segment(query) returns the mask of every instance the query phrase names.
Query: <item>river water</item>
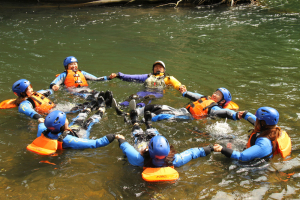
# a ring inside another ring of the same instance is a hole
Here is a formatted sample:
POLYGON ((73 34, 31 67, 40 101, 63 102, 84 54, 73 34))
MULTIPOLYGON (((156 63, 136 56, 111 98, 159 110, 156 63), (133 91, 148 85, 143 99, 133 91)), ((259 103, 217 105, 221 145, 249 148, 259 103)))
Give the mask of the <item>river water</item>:
MULTIPOLYGON (((36 155, 26 150, 26 146, 36 138, 37 122, 18 113, 16 109, 0 110, 0 165, 0 199, 170 199, 298 199, 300 192, 299 130, 300 107, 299 78, 300 50, 299 1, 266 1, 262 6, 244 5, 236 7, 200 8, 146 7, 140 6, 77 8, 44 8, 36 7, 14 8, 21 5, 2 4, 0 8, 0 48, 1 100, 15 98, 10 86, 17 80, 23 78, 30 80, 35 90, 46 89, 57 74, 63 71, 63 58, 72 55, 79 59, 79 68, 98 76, 102 76, 119 71, 130 74, 150 73, 155 60, 163 60, 166 64, 167 72, 187 86, 188 90, 210 96, 219 87, 225 87, 230 90, 234 101, 244 110, 254 113, 260 106, 270 106, 276 108, 280 114, 279 126, 288 132, 292 139, 293 147, 292 155, 286 161, 277 156, 268 163, 255 167, 245 166, 218 153, 213 153, 206 157, 196 159, 177 169, 181 178, 174 184, 150 184, 143 181, 141 177, 142 169, 130 165, 124 157, 116 141, 106 147, 96 149, 76 150, 65 150, 57 156, 47 157, 36 155)), ((178 152, 194 147, 201 147, 210 144, 232 142, 236 150, 241 150, 247 139, 247 132, 252 126, 244 120, 233 121, 222 119, 204 119, 196 121, 164 122, 153 123, 155 127, 173 144, 178 152)), ((110 133, 123 134, 131 142, 131 125, 124 123, 122 117, 116 115, 113 109, 107 109, 105 117, 92 128, 91 136, 98 138, 110 133)), ((98 90, 112 90, 117 101, 123 101, 127 96, 143 89, 142 84, 125 82, 115 79, 111 81, 90 83, 90 88, 98 90)), ((182 97, 178 91, 168 88, 163 98, 152 103, 166 104, 179 108, 187 104, 188 100, 182 97)), ((53 98, 63 110, 83 101, 68 94, 63 90, 59 90, 53 98)), ((69 119, 77 115, 68 115, 69 119)))

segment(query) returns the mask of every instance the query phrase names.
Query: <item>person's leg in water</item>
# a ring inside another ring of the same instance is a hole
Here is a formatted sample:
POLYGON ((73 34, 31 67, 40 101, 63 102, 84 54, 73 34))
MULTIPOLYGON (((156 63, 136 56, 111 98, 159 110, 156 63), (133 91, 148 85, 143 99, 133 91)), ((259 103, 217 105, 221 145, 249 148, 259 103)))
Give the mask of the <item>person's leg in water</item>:
POLYGON ((80 112, 76 118, 74 118, 70 124, 70 128, 76 133, 79 138, 81 138, 88 139, 90 135, 90 131, 92 127, 95 123, 98 123, 101 119, 105 111, 105 102, 102 96, 98 98, 98 103, 99 103, 97 108, 93 108, 97 110, 97 112, 84 122, 84 121, 88 116, 88 114, 93 110, 89 107, 88 107, 80 111, 80 112))
POLYGON ((113 94, 111 91, 106 91, 105 94, 102 90, 100 93, 98 91, 98 96, 95 100, 89 101, 87 101, 81 104, 79 104, 74 107, 70 110, 71 113, 75 113, 88 107, 91 108, 92 111, 94 111, 98 109, 100 104, 103 101, 99 98, 102 97, 105 101, 105 103, 106 107, 110 107, 112 106, 113 94))
POLYGON ((151 120, 151 114, 148 110, 145 115, 146 115, 145 118, 147 118, 146 124, 147 128, 145 132, 141 129, 138 122, 137 121, 137 112, 134 110, 132 110, 130 114, 131 121, 133 125, 132 130, 132 135, 134 138, 134 147, 139 151, 145 149, 148 145, 148 144, 152 137, 153 137, 160 134, 158 132, 156 129, 152 127, 151 120))

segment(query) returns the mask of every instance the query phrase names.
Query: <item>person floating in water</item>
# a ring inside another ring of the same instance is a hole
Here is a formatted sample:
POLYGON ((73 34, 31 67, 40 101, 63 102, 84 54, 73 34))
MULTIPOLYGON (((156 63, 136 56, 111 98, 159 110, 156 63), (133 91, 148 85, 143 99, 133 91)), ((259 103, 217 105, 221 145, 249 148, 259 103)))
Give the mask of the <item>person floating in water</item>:
MULTIPOLYGON (((132 95, 126 100, 119 105, 123 106, 128 106, 131 99, 138 99, 148 103, 148 105, 151 101, 151 99, 160 98, 164 97, 163 96, 164 90, 166 86, 170 85, 177 90, 179 90, 179 88, 185 88, 185 86, 180 83, 177 79, 172 76, 166 75, 166 67, 163 61, 156 61, 153 65, 152 69, 152 73, 148 74, 134 74, 136 75, 125 74, 121 72, 117 73, 112 73, 109 77, 110 79, 117 78, 118 78, 124 81, 144 83, 145 87, 145 91, 141 91, 136 94, 132 95)), ((137 105, 142 107, 146 104, 142 102, 143 103, 138 103, 137 105)))
POLYGON ((28 116, 41 122, 44 120, 43 115, 49 113, 51 109, 55 107, 55 105, 48 97, 54 92, 50 89, 44 90, 40 90, 36 92, 33 89, 30 82, 28 80, 24 79, 20 79, 13 84, 12 89, 12 90, 17 97, 17 99, 9 99, 4 101, 0 103, 0 108, 3 109, 18 107, 18 111, 28 116))
POLYGON ((158 131, 152 127, 151 120, 151 113, 148 111, 146 115, 145 123, 147 128, 145 132, 142 130, 137 122, 137 115, 131 115, 131 120, 133 124, 132 133, 134 140, 134 146, 130 145, 125 139, 124 135, 117 135, 116 138, 118 140, 120 148, 128 159, 129 163, 135 166, 139 166, 143 167, 147 169, 156 168, 147 173, 144 170, 143 174, 143 178, 147 181, 159 181, 176 180, 171 178, 166 174, 161 174, 160 178, 149 178, 158 173, 158 170, 167 168, 167 172, 165 171, 162 173, 166 173, 170 172, 174 176, 178 178, 178 171, 166 167, 174 168, 175 167, 179 167, 187 163, 192 160, 200 157, 204 157, 210 154, 213 149, 212 146, 192 148, 185 151, 181 153, 176 153, 175 148, 169 144, 168 140, 163 136, 159 135, 158 131))
POLYGON ((109 80, 111 79, 106 76, 101 77, 97 77, 84 71, 79 70, 78 67, 78 60, 73 56, 69 56, 64 59, 63 64, 65 68, 65 71, 58 75, 50 85, 50 89, 52 89, 55 91, 59 90, 60 86, 60 85, 64 85, 69 92, 73 94, 81 97, 88 100, 92 100, 97 98, 99 94, 99 92, 94 90, 92 90, 87 86, 89 86, 87 81, 89 80, 94 81, 104 81, 109 80))
MULTIPOLYGON (((199 119, 209 116, 210 117, 214 117, 227 118, 233 120, 239 120, 243 118, 253 124, 255 121, 254 115, 248 112, 244 111, 235 112, 234 110, 238 109, 238 107, 235 103, 231 101, 232 99, 231 93, 225 88, 219 88, 213 93, 211 97, 204 96, 200 94, 186 91, 186 89, 182 88, 180 90, 184 97, 188 98, 193 101, 187 106, 183 108, 176 109, 167 105, 157 105, 155 104, 146 106, 141 108, 137 108, 134 100, 131 100, 130 105, 130 115, 143 115, 146 111, 150 111, 152 115, 152 121, 168 120, 179 119, 188 119, 186 120, 199 119)), ((117 105, 113 101, 113 107, 116 107, 117 113, 121 113, 117 105)))
POLYGON ((68 121, 64 112, 57 110, 52 112, 45 117, 45 122, 38 125, 38 130, 37 137, 31 144, 27 146, 27 150, 28 150, 41 155, 50 155, 56 153, 57 150, 68 149, 68 148, 75 149, 82 149, 103 147, 111 143, 115 138, 115 134, 109 134, 101 138, 97 139, 89 139, 90 132, 93 125, 101 120, 103 115, 105 111, 105 104, 104 100, 101 96, 102 101, 95 114, 85 121, 84 121, 92 109, 88 107, 80 112, 77 117, 73 119, 70 125, 68 121))
POLYGON ((250 134, 246 149, 242 152, 235 151, 230 148, 224 147, 218 144, 214 145, 214 152, 220 152, 227 157, 235 159, 241 161, 252 161, 255 159, 267 159, 271 158, 275 155, 280 153, 283 158, 287 157, 291 152, 291 140, 287 133, 277 126, 279 119, 279 114, 277 110, 273 108, 269 107, 261 107, 256 111, 255 115, 256 119, 255 123, 255 127, 251 134, 250 134))

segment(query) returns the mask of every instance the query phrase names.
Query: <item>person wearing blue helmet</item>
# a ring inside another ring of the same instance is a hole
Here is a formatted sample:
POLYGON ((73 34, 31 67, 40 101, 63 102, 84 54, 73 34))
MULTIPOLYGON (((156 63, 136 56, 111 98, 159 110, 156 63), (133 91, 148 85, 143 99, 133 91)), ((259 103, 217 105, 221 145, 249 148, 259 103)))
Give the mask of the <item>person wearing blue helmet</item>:
MULTIPOLYGON (((132 130, 132 134, 134 138, 134 144, 133 146, 126 141, 124 135, 118 135, 114 138, 118 139, 119 145, 121 149, 128 159, 129 163, 135 166, 152 167, 164 167, 168 166, 179 167, 187 163, 192 160, 200 157, 204 157, 210 154, 214 147, 210 146, 199 148, 192 148, 185 151, 181 153, 176 153, 175 148, 169 144, 168 140, 163 136, 159 135, 157 129, 153 128, 152 125, 146 123, 147 127, 145 132, 141 129, 138 123, 134 123, 132 130)), ((147 111, 147 121, 151 121, 151 113, 147 111)), ((133 117, 131 121, 136 121, 133 117)))
POLYGON ((45 122, 38 125, 37 139, 36 139, 29 145, 27 147, 28 150, 37 153, 41 155, 49 155, 53 154, 58 150, 71 148, 72 149, 82 149, 103 147, 111 143, 115 138, 115 134, 109 134, 105 136, 98 139, 89 139, 91 129, 94 124, 100 121, 105 111, 105 104, 104 100, 101 96, 102 101, 101 105, 95 114, 91 116, 88 120, 84 121, 92 109, 88 108, 81 110, 77 117, 73 119, 70 125, 65 113, 61 111, 57 110, 52 112, 45 117, 45 122))
POLYGON ((7 103, 2 103, 6 101, 1 102, 1 106, 0 107, 1 109, 18 107, 18 111, 30 117, 39 121, 39 122, 43 122, 44 119, 42 115, 45 114, 49 113, 51 109, 55 107, 55 105, 48 97, 54 92, 50 89, 44 90, 40 90, 36 92, 33 89, 31 85, 30 81, 29 81, 25 79, 20 79, 13 84, 12 89, 12 90, 17 97, 17 99, 14 99, 6 100, 7 103))
MULTIPOLYGON (((79 70, 78 67, 78 60, 73 56, 69 56, 64 59, 63 63, 65 70, 65 71, 58 75, 50 85, 50 89, 52 89, 55 91, 59 90, 60 86, 60 85, 64 85, 69 92, 73 94, 81 97, 88 100, 92 100, 96 99, 99 95, 99 91, 92 90, 87 86, 89 86, 87 81, 103 81, 110 80, 107 76, 99 77, 97 77, 91 74, 84 71, 79 70)), ((109 92, 106 96, 110 96, 109 92)))
POLYGON ((247 143, 246 148, 243 152, 239 152, 227 147, 223 147, 219 144, 214 145, 214 152, 220 152, 227 157, 235 159, 241 161, 252 161, 255 159, 268 159, 279 153, 284 157, 288 156, 291 152, 291 142, 290 138, 285 131, 281 130, 281 128, 277 126, 279 119, 279 114, 277 110, 273 108, 269 107, 261 107, 256 111, 255 116, 256 120, 255 127, 250 135, 247 143))
POLYGON ((138 106, 142 107, 146 105, 147 104, 151 103, 151 100, 157 98, 161 98, 163 97, 164 89, 168 86, 172 86, 174 89, 179 90, 179 88, 186 87, 180 83, 177 79, 172 76, 166 75, 166 66, 164 62, 159 60, 154 62, 152 66, 152 73, 148 74, 125 74, 121 72, 116 73, 112 73, 109 77, 110 79, 117 78, 123 80, 121 81, 134 82, 143 83, 145 87, 145 90, 137 92, 137 93, 130 96, 130 97, 120 104, 121 106, 125 107, 129 105, 129 101, 132 99, 140 100, 141 102, 137 104, 138 106))
MULTIPOLYGON (((235 112, 234 109, 238 109, 237 105, 231 101, 232 97, 229 91, 225 88, 219 88, 213 93, 211 97, 204 96, 200 94, 196 93, 188 92, 185 88, 181 88, 180 90, 183 96, 189 98, 192 102, 187 107, 178 109, 171 107, 167 105, 148 105, 142 108, 137 108, 133 99, 130 103, 131 110, 130 115, 143 115, 146 111, 150 111, 152 114, 152 121, 168 120, 179 119, 189 119, 187 120, 196 119, 200 119, 208 116, 213 117, 227 118, 233 120, 239 120, 243 118, 254 125, 255 119, 254 115, 247 111, 243 111, 235 112)), ((115 107, 118 113, 119 108, 113 102, 113 107, 115 107)))

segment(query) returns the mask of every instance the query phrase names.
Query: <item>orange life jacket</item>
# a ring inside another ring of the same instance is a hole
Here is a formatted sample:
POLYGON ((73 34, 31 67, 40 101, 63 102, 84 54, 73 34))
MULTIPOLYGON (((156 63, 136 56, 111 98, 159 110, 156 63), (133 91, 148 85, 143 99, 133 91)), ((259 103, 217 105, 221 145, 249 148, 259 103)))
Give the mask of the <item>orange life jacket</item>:
POLYGON ((153 182, 170 181, 174 181, 178 179, 179 177, 179 173, 175 170, 173 166, 171 167, 151 168, 145 168, 144 166, 144 170, 142 173, 142 177, 145 181, 149 182, 153 182))
POLYGON ((36 138, 31 144, 27 146, 27 150, 28 150, 41 155, 49 155, 53 154, 58 150, 62 150, 62 142, 55 139, 52 139, 48 138, 42 133, 40 137, 36 138))
POLYGON ((239 107, 235 102, 231 101, 227 104, 227 105, 223 107, 224 109, 237 110, 239 109, 239 107))
POLYGON ((54 107, 55 107, 55 104, 49 99, 43 95, 39 93, 36 92, 35 91, 31 97, 28 97, 33 101, 35 105, 35 109, 38 113, 42 114, 49 113, 50 110, 54 107))
POLYGON ((67 75, 65 79, 64 83, 66 87, 81 87, 88 86, 88 84, 85 77, 84 76, 81 72, 82 71, 78 70, 75 72, 72 70, 67 70, 67 75))
MULTIPOLYGON (((290 155, 291 151, 292 143, 291 145, 291 140, 289 136, 285 131, 281 131, 281 135, 280 136, 277 140, 277 148, 273 154, 273 156, 280 153, 282 157, 283 158, 284 158, 289 155, 290 155)), ((257 136, 255 132, 253 131, 250 135, 248 141, 248 142, 246 146, 248 148, 254 145, 257 138, 257 136)))
POLYGON ((16 102, 15 104, 16 99, 9 99, 2 101, 0 104, 0 109, 6 109, 13 108, 17 107, 16 102))
POLYGON ((203 97, 198 100, 189 104, 186 108, 192 115, 195 119, 199 119, 208 114, 208 109, 214 106, 219 105, 214 101, 209 99, 208 101, 206 97, 203 97))

